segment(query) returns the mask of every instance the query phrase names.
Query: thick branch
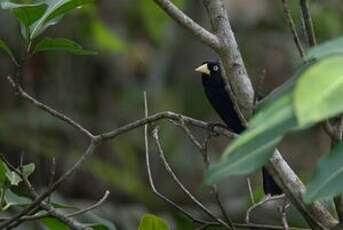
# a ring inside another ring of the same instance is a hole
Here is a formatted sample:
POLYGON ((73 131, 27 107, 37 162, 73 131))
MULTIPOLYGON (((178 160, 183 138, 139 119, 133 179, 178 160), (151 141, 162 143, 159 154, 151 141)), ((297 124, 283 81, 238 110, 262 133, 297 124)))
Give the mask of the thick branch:
POLYGON ((249 119, 253 111, 254 93, 253 87, 248 75, 236 40, 229 21, 226 8, 225 8, 223 0, 202 0, 203 3, 208 12, 209 18, 214 32, 221 42, 221 48, 216 50, 216 51, 220 57, 222 63, 225 71, 228 92, 232 95, 232 93, 237 104, 236 110, 241 112, 245 119, 249 119))
POLYGON ((170 1, 168 0, 154 0, 154 2, 160 6, 167 14, 183 27, 194 35, 207 45, 213 48, 214 49, 218 49, 220 45, 220 43, 217 37, 213 34, 205 29, 194 21, 189 17, 170 1))
POLYGON ((315 202, 311 204, 306 204, 303 200, 303 196, 305 192, 305 188, 303 184, 278 151, 275 152, 267 166, 268 171, 273 177, 285 193, 289 199, 297 209, 303 216, 312 229, 327 229, 332 227, 338 224, 336 220, 320 202, 315 202))

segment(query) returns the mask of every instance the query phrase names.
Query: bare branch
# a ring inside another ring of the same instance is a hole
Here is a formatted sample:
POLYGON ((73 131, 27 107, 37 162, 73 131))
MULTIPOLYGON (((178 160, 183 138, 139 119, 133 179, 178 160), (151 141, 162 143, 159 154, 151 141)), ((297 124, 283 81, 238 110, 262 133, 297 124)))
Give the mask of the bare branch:
POLYGON ((161 120, 169 120, 180 121, 180 119, 183 119, 185 123, 195 127, 203 129, 221 134, 230 138, 237 136, 237 135, 224 128, 220 126, 211 126, 209 123, 185 116, 172 112, 161 112, 147 117, 142 119, 137 120, 121 127, 109 132, 96 136, 96 140, 101 142, 102 141, 107 141, 134 129, 141 127, 147 124, 155 122, 161 120))
MULTIPOLYGON (((211 225, 211 223, 196 218, 192 216, 192 214, 188 212, 187 211, 165 196, 158 191, 155 185, 150 164, 150 152, 148 136, 148 123, 147 121, 149 120, 148 113, 148 105, 146 92, 144 92, 144 98, 145 118, 144 122, 140 122, 138 123, 143 123, 144 127, 145 152, 146 164, 150 186, 154 194, 162 200, 169 204, 175 208, 186 216, 195 223, 199 223, 202 225, 211 225)), ((135 126, 138 127, 140 126, 135 126)))
POLYGON ((302 43, 300 39, 292 16, 290 10, 288 2, 288 0, 281 0, 285 17, 287 21, 289 28, 293 37, 294 43, 295 43, 299 53, 301 57, 304 57, 305 53, 302 43))
POLYGON ((154 0, 154 2, 160 6, 167 14, 183 27, 187 30, 189 31, 203 42, 214 49, 218 49, 220 47, 220 43, 218 38, 213 34, 205 29, 194 21, 183 12, 175 5, 170 1, 168 0, 154 0))
POLYGON ((15 90, 17 94, 17 95, 31 103, 34 106, 38 108, 63 121, 67 123, 81 132, 88 136, 89 138, 94 139, 94 136, 88 130, 81 126, 81 125, 65 115, 40 102, 25 92, 23 88, 19 85, 9 76, 7 78, 11 85, 15 90))
POLYGON ((228 229, 232 228, 225 222, 219 218, 217 217, 207 208, 188 190, 176 175, 172 168, 170 166, 164 154, 164 152, 161 146, 159 138, 159 130, 160 129, 156 128, 153 131, 153 136, 159 152, 160 156, 160 157, 165 168, 170 175, 173 180, 178 186, 195 204, 203 211, 217 222, 221 224, 228 229))
POLYGON ((312 229, 324 229, 331 228, 337 224, 337 221, 320 202, 315 202, 311 204, 305 204, 303 198, 305 191, 305 187, 298 177, 283 158, 279 151, 277 149, 270 160, 270 163, 266 165, 267 170, 270 173, 277 183, 285 193, 288 198, 297 209, 303 216, 312 229))
POLYGON ((247 178, 247 183, 250 199, 252 205, 256 204, 255 203, 255 200, 252 187, 250 178, 248 176, 247 178))
MULTIPOLYGON (((33 202, 19 213, 12 218, 0 224, 0 229, 5 228, 18 221, 22 217, 29 214, 33 210, 39 206, 43 207, 46 210, 52 215, 58 218, 61 214, 43 202, 51 193, 55 191, 60 184, 70 177, 73 172, 80 167, 80 166, 87 158, 90 155, 95 151, 96 145, 93 140, 85 152, 73 166, 60 177, 57 181, 53 183, 51 187, 49 187, 47 191, 38 196, 38 195, 28 181, 24 179, 31 192, 32 196, 37 196, 33 202)), ((74 229, 85 229, 80 227, 81 225, 75 221, 74 221, 69 218, 61 219, 62 221, 69 225, 70 223, 70 227, 74 229)))
POLYGON ((287 218, 287 209, 289 206, 288 201, 287 203, 287 199, 285 199, 283 204, 280 207, 279 211, 281 215, 281 219, 283 224, 284 230, 290 230, 290 229, 287 218))

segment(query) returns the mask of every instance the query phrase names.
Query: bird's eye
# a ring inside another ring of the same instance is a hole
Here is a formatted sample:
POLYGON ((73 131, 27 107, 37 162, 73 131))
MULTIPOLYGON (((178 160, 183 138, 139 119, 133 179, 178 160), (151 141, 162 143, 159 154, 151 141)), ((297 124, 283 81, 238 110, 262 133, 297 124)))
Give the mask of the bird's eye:
POLYGON ((219 68, 216 64, 213 68, 214 71, 218 71, 219 69, 219 68))

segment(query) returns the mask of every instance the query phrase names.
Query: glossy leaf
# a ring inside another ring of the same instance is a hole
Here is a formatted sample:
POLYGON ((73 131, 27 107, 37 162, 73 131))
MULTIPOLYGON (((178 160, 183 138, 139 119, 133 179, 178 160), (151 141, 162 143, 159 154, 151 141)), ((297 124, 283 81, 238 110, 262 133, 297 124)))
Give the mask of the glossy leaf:
POLYGON ((300 126, 304 127, 337 115, 343 112, 343 105, 342 101, 343 95, 343 55, 341 56, 334 56, 323 60, 314 65, 306 71, 303 74, 297 83, 295 90, 295 109, 297 118, 300 126))
POLYGON ((18 63, 15 58, 11 50, 10 49, 3 40, 0 40, 0 49, 4 50, 15 64, 18 65, 18 63))
POLYGON ((142 217, 138 230, 169 230, 169 227, 167 223, 162 219, 161 218, 150 214, 147 214, 142 217))
POLYGON ((11 10, 21 23, 27 27, 31 25, 41 17, 42 17, 44 13, 47 8, 47 4, 44 2, 37 3, 33 4, 19 4, 11 2, 3 2, 0 4, 1 8, 11 10))
POLYGON ((343 37, 341 37, 324 43, 317 46, 309 50, 306 54, 304 59, 307 61, 313 59, 320 59, 331 55, 335 55, 339 54, 343 55, 343 37))
POLYGON ((279 99, 274 103, 261 110, 251 121, 247 130, 236 140, 228 146, 219 162, 212 166, 208 171, 207 178, 208 183, 212 183, 231 175, 242 175, 247 174, 261 167, 266 163, 273 153, 276 146, 281 141, 284 134, 288 131, 297 127, 297 124, 293 109, 292 93, 288 93, 279 99))
POLYGON ((47 28, 52 25, 56 24, 63 16, 64 14, 69 12, 70 11, 78 8, 92 1, 90 0, 48 0, 47 3, 48 3, 48 7, 43 16, 35 23, 31 26, 31 39, 35 38, 37 36, 47 28))
POLYGON ((322 199, 328 197, 333 197, 333 196, 343 192, 343 183, 342 179, 343 175, 343 143, 336 145, 333 149, 331 153, 326 154, 324 158, 320 161, 315 171, 314 176, 307 186, 306 193, 304 198, 307 203, 311 202, 318 199, 322 199))
POLYGON ((61 38, 45 38, 39 42, 35 47, 33 52, 35 53, 39 52, 50 51, 66 51, 76 55, 94 55, 97 53, 96 52, 83 49, 82 46, 75 42, 67 39, 61 38))

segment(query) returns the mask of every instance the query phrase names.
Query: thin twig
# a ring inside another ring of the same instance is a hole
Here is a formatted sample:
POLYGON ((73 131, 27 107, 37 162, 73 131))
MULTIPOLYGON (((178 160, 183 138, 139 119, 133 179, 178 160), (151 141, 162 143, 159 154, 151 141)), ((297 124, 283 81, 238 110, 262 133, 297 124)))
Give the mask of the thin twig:
POLYGON ((172 178, 173 180, 184 193, 205 213, 210 217, 214 219, 217 222, 221 224, 227 228, 227 229, 231 229, 231 227, 224 221, 218 217, 216 216, 197 199, 184 185, 176 175, 172 168, 170 166, 164 154, 159 138, 159 128, 155 128, 153 131, 153 136, 160 155, 160 157, 165 168, 172 178))
MULTIPOLYGON (((50 194, 56 190, 58 186, 68 178, 69 178, 72 173, 77 169, 78 169, 83 162, 87 159, 87 157, 93 153, 96 147, 96 145, 94 141, 93 140, 85 152, 74 165, 61 176, 50 188, 35 199, 30 205, 25 208, 19 213, 9 220, 4 222, 5 223, 0 224, 0 229, 6 228, 7 227, 18 220, 22 217, 28 214, 37 207, 43 205, 42 201, 47 198, 50 194)), ((51 207, 47 206, 48 207, 45 207, 53 215, 59 216, 59 213, 55 212, 54 211, 51 207)), ((64 219, 61 221, 68 221, 67 224, 74 224, 71 222, 69 222, 69 220, 64 219)), ((75 221, 75 227, 79 225, 75 221)))
MULTIPOLYGON (((54 181, 56 172, 56 161, 55 157, 53 157, 51 162, 51 166, 49 178, 48 187, 51 187, 54 181)), ((51 194, 48 198, 48 201, 46 202, 50 203, 51 199, 51 194)))
POLYGON ((282 1, 283 11, 286 19, 294 41, 297 48, 300 56, 303 57, 304 57, 305 53, 303 46, 298 34, 293 18, 291 14, 288 2, 288 0, 280 0, 282 1))
POLYGON ((199 128, 217 133, 225 136, 231 138, 237 137, 237 135, 227 129, 220 126, 211 126, 211 124, 203 121, 197 120, 193 118, 178 114, 170 111, 165 111, 167 112, 162 112, 154 114, 142 119, 137 120, 121 127, 115 129, 109 132, 98 135, 96 138, 99 141, 106 141, 114 139, 114 138, 127 132, 146 125, 147 124, 155 122, 161 120, 171 120, 178 121, 182 118, 186 124, 199 128))
POLYGON ((267 203, 271 201, 282 199, 286 198, 284 194, 277 196, 271 196, 268 194, 260 201, 256 203, 249 208, 246 213, 245 221, 248 225, 250 222, 251 213, 257 208, 262 206, 267 203))
POLYGON ((284 230, 288 230, 290 229, 287 218, 287 209, 289 206, 289 204, 286 198, 283 203, 280 207, 279 211, 281 215, 281 218, 283 225, 284 230))
POLYGON ((251 204, 253 205, 255 204, 255 200, 252 187, 250 178, 248 176, 246 179, 249 193, 251 204))
POLYGON ((72 213, 65 215, 68 217, 72 217, 80 215, 88 212, 97 208, 103 204, 107 199, 110 194, 111 193, 107 190, 101 199, 99 200, 94 204, 88 207, 72 213))
POLYGON ((11 85, 15 90, 17 94, 18 95, 22 98, 26 100, 36 107, 63 121, 64 121, 81 132, 88 136, 89 138, 94 139, 94 135, 89 131, 78 123, 73 120, 65 115, 42 103, 37 100, 24 91, 24 89, 19 85, 9 76, 7 78, 11 85))
POLYGON ((312 47, 316 45, 316 37, 315 35, 313 23, 309 8, 309 4, 308 0, 300 0, 300 4, 302 16, 303 23, 305 28, 305 32, 308 43, 310 47, 312 47))
MULTIPOLYGON (((150 164, 150 152, 148 136, 148 122, 139 122, 144 124, 144 129, 145 150, 146 165, 148 176, 150 186, 154 194, 162 200, 169 204, 178 210, 186 216, 195 223, 206 224, 209 222, 205 221, 196 218, 190 213, 165 196, 158 191, 155 185, 154 178, 153 180, 152 172, 150 164)), ((149 114, 148 107, 147 96, 145 91, 144 93, 144 99, 145 117, 145 121, 149 119, 148 114, 149 114)))
MULTIPOLYGON (((210 164, 210 162, 208 152, 208 144, 210 139, 212 135, 211 132, 209 132, 204 142, 204 143, 201 144, 192 133, 190 129, 188 127, 183 119, 181 117, 180 121, 180 125, 188 137, 194 145, 200 152, 202 155, 203 160, 207 169, 209 168, 210 164)), ((222 201, 221 201, 218 189, 216 185, 211 185, 211 189, 215 196, 215 199, 220 209, 223 216, 232 229, 235 230, 235 228, 232 221, 227 212, 222 201)))

